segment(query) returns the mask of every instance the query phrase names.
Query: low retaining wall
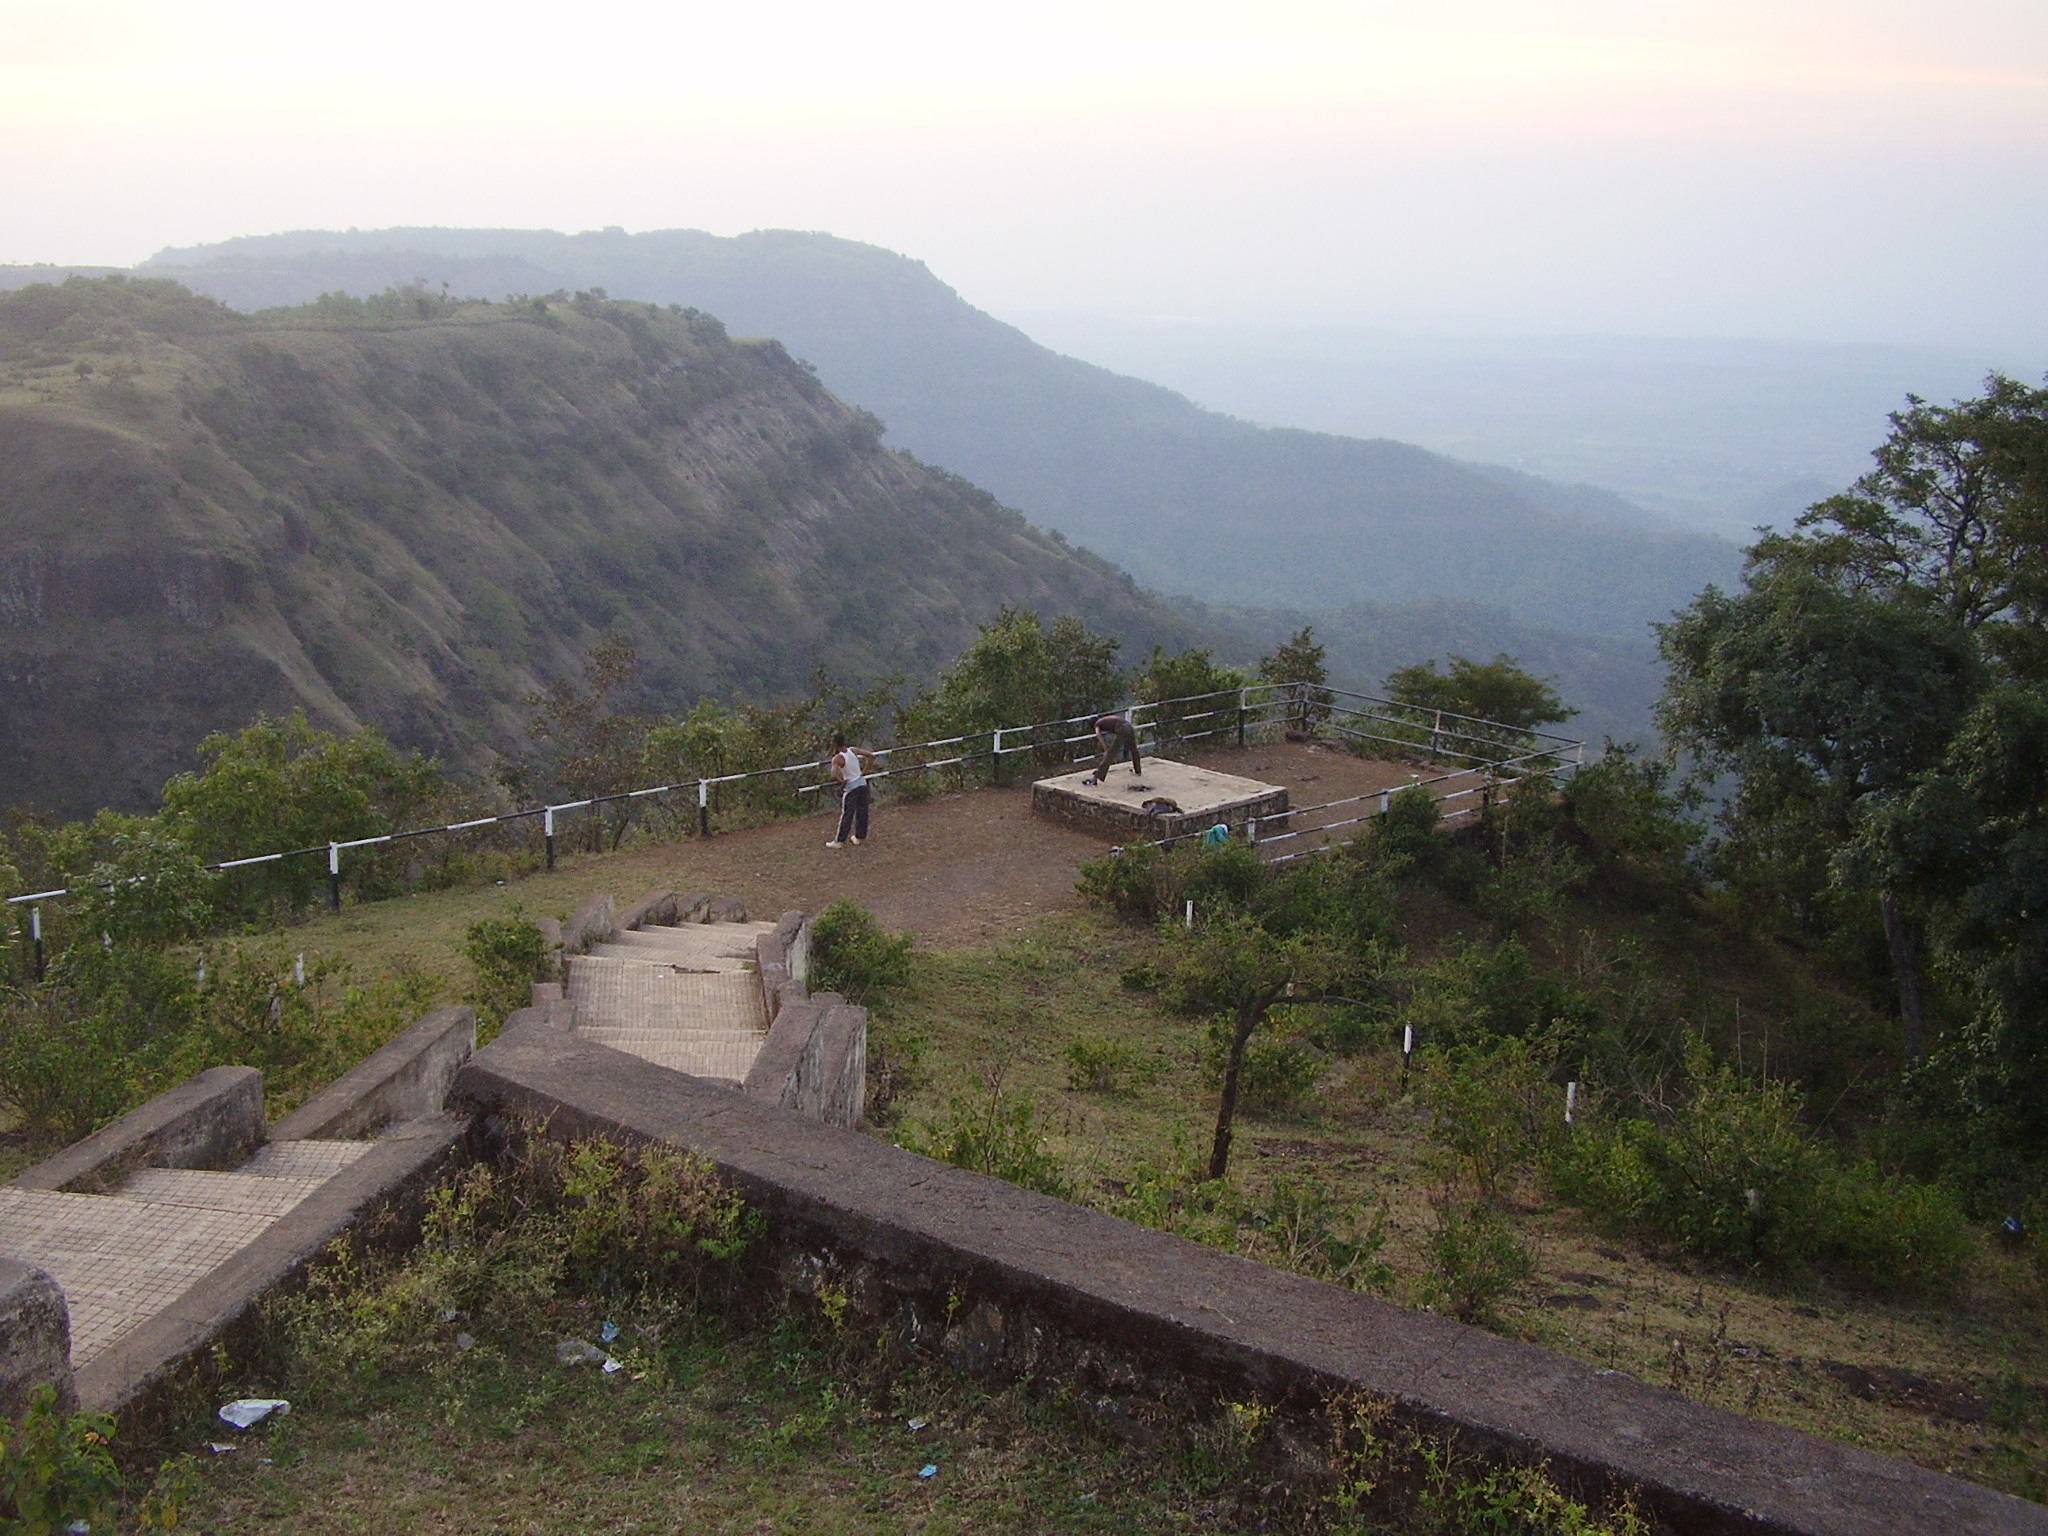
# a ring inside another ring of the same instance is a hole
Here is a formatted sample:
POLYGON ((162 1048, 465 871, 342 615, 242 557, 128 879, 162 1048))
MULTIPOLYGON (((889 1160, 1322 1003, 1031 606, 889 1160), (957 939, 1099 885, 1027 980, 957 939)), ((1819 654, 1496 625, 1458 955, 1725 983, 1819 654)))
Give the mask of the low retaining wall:
POLYGON ((105 1127, 19 1175, 12 1183, 21 1188, 89 1193, 107 1189, 141 1166, 218 1170, 238 1165, 264 1141, 263 1079, 259 1070, 225 1065, 205 1071, 131 1111, 105 1127))
POLYGON ((2048 1533, 2048 1509, 1864 1451, 1696 1403, 1668 1390, 1437 1317, 1267 1267, 902 1151, 533 1023, 518 1020, 459 1073, 452 1101, 478 1114, 521 1115, 559 1135, 667 1142, 705 1156, 767 1217, 759 1258, 799 1290, 832 1283, 866 1319, 885 1320, 967 1368, 1064 1381, 1107 1422, 1143 1416, 1146 1391, 1159 1398, 1251 1396, 1306 1415, 1347 1392, 1387 1400, 1405 1422, 1493 1454, 1536 1461, 1584 1488, 1637 1488, 1652 1511, 1679 1532, 1758 1536, 1903 1536, 1907 1533, 2048 1533))
POLYGON ((835 1126, 857 1126, 865 1107, 867 1011, 832 993, 808 993, 810 922, 802 912, 783 913, 774 930, 756 941, 757 972, 771 1028, 742 1088, 747 1095, 835 1126))
POLYGON ((313 1099, 275 1125, 269 1134, 272 1141, 366 1138, 386 1126, 439 1112, 458 1069, 475 1050, 476 1024, 473 1008, 450 1006, 432 1010, 313 1099))

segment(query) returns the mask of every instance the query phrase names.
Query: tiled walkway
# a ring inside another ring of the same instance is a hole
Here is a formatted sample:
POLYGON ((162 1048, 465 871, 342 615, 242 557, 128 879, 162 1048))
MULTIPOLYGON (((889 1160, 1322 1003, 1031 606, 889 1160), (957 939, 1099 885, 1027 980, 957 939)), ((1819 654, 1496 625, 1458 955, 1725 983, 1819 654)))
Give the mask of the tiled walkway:
POLYGON ((238 1252, 339 1170, 368 1150, 370 1143, 308 1142, 267 1146, 235 1172, 145 1168, 109 1196, 0 1187, 0 1253, 47 1271, 61 1286, 70 1309, 72 1366, 83 1366, 138 1324, 167 1307, 204 1276, 238 1252))
POLYGON ((578 1032, 593 1040, 692 1075, 743 1082, 765 1038, 767 1022, 754 969, 756 940, 775 926, 769 923, 708 923, 628 931, 569 961, 566 996, 575 1007, 578 1032))

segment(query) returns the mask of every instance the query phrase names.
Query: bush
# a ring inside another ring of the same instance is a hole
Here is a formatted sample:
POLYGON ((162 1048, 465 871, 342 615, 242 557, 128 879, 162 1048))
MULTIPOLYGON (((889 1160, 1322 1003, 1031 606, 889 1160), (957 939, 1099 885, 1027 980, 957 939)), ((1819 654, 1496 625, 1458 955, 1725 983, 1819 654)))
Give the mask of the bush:
POLYGON ((28 1409, 18 1425, 0 1417, 0 1530, 31 1536, 53 1536, 59 1532, 83 1529, 113 1530, 122 1482, 110 1448, 115 1426, 110 1416, 89 1412, 64 1413, 57 1405, 55 1389, 44 1383, 33 1388, 28 1409))
POLYGON ((0 1002, 0 1096, 33 1146, 66 1145, 107 1123, 144 1096, 131 1059, 132 1042, 118 1015, 57 985, 17 993, 0 1002))
POLYGON ((1556 1178, 1562 1195, 1617 1225, 1637 1229, 1704 1257, 1780 1270, 1815 1263, 1864 1288, 1931 1294, 1957 1280, 1975 1246, 1955 1197, 1939 1186, 1883 1175, 1871 1163, 1846 1163, 1831 1149, 1810 1139, 1799 1122, 1800 1097, 1788 1084, 1744 1082, 1725 1066, 1710 1068, 1697 1047, 1688 1059, 1689 1098, 1660 1118, 1581 1123, 1561 1148, 1556 1178))
POLYGON ((829 904, 812 925, 809 981, 812 991, 835 991, 851 1002, 872 1006, 909 983, 914 936, 909 933, 889 934, 870 911, 844 899, 829 904))
POLYGON ((1431 1301, 1464 1322, 1483 1322, 1493 1317, 1496 1305, 1533 1274, 1534 1259, 1501 1212, 1487 1204, 1446 1198, 1433 1203, 1434 1216, 1425 1247, 1430 1269, 1425 1288, 1431 1301))
POLYGON ((1564 1131, 1562 1093, 1550 1080, 1556 1057, 1554 1042, 1547 1034, 1523 1038, 1507 1037, 1478 1045, 1424 1049, 1417 1057, 1418 1090, 1430 1112, 1429 1137, 1449 1164, 1446 1173, 1467 1178, 1480 1196, 1492 1201, 1509 1191, 1518 1172, 1549 1163, 1548 1151, 1564 1131))
POLYGON ((1201 908, 1218 905, 1241 908, 1251 904, 1271 878, 1252 845, 1234 839, 1216 848, 1202 848, 1191 839, 1165 848, 1149 844, 1134 845, 1083 865, 1077 887, 1081 897, 1134 922, 1151 922, 1181 916, 1185 901, 1193 898, 1201 908))
POLYGON ((1131 1085, 1128 1080, 1139 1064, 1136 1053, 1125 1043, 1087 1036, 1077 1036, 1067 1045, 1065 1057, 1068 1067, 1068 1085, 1074 1091, 1090 1091, 1115 1094, 1127 1091, 1131 1085))
POLYGON ((1436 835, 1442 819, 1441 802, 1434 791, 1422 785, 1411 785, 1389 797, 1387 811, 1379 818, 1377 838, 1380 850, 1392 859, 1415 865, 1425 865, 1433 861, 1441 846, 1436 835))
POLYGON ((998 1075, 985 1085, 985 1094, 977 1100, 959 1094, 951 1098, 947 1115, 937 1122, 912 1126, 903 1143, 913 1151, 1063 1199, 1072 1197, 1072 1185, 1056 1156, 1048 1148, 1032 1097, 1008 1095, 998 1075))
POLYGON ((492 1034, 513 1013, 530 1005, 533 984, 547 977, 550 958, 544 934, 515 904, 505 917, 479 920, 468 928, 461 948, 472 969, 473 980, 469 1000, 478 1012, 481 1031, 492 1034))

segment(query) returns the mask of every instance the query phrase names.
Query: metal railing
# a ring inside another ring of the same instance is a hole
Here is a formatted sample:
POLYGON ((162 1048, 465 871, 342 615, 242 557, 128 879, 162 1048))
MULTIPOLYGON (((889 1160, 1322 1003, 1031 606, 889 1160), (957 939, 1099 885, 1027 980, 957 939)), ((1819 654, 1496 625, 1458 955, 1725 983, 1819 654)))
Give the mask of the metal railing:
MULTIPOLYGON (((1294 721, 1327 723, 1345 739, 1395 744, 1498 769, 1541 759, 1582 765, 1584 742, 1352 692, 1292 684, 1262 683, 1134 705, 1123 713, 1156 753, 1164 726, 1170 745, 1228 735, 1243 747, 1249 731, 1294 721), (1507 760, 1493 757, 1508 741, 1550 744, 1507 760), (1160 716, 1182 705, 1211 705, 1206 709, 1160 716), (1183 727, 1201 721, 1221 722, 1192 732, 1183 727), (1460 741, 1489 750, 1477 752, 1451 744, 1460 741), (1384 727, 1376 733, 1359 722, 1384 727)), ((695 791, 697 835, 712 834, 712 793, 717 786, 818 773, 821 763, 805 762, 697 778, 520 809, 446 824, 419 827, 206 863, 207 872, 224 872, 325 855, 330 906, 342 906, 343 853, 540 819, 546 868, 555 868, 558 818, 571 812, 695 791)), ((1031 752, 1044 755, 1096 740, 1091 726, 1103 710, 1085 714, 878 749, 879 760, 960 747, 949 755, 878 769, 870 779, 956 768, 1031 752), (1082 724, 1091 728, 1045 740, 1045 731, 1068 732, 1082 724)), ((28 906, 38 976, 43 972, 42 904, 72 896, 79 887, 69 885, 6 898, 2 906, 28 906)), ((1370 799, 1362 796, 1288 813, 1301 816, 1370 799)), ((815 781, 794 787, 798 799, 832 787, 815 781)), ((1301 834, 1291 831, 1254 841, 1270 844, 1301 834)), ((1379 794, 1383 812, 1390 791, 1379 794)), ((1442 779, 1475 771, 1466 767, 1442 779)))

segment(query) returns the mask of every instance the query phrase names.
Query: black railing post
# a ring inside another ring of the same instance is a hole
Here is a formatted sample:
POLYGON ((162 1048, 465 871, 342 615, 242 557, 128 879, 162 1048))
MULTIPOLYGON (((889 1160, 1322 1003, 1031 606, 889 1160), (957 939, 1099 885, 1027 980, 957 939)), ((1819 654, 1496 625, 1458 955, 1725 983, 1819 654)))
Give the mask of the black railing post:
POLYGON ((698 786, 698 820, 700 837, 708 838, 711 834, 711 824, 709 802, 709 781, 700 779, 698 786))
POLYGON ((1246 746, 1246 710, 1244 689, 1238 692, 1236 712, 1236 743, 1239 750, 1246 746))
POLYGON ((341 909, 342 901, 340 863, 340 845, 331 841, 328 847, 328 866, 330 907, 337 914, 341 909))
POLYGON ((543 809, 545 857, 545 866, 548 871, 553 871, 556 866, 556 855, 554 807, 548 806, 543 809))
POLYGON ((35 979, 39 982, 46 978, 46 960, 41 918, 40 905, 33 905, 30 910, 30 922, 32 938, 34 974, 35 979))

